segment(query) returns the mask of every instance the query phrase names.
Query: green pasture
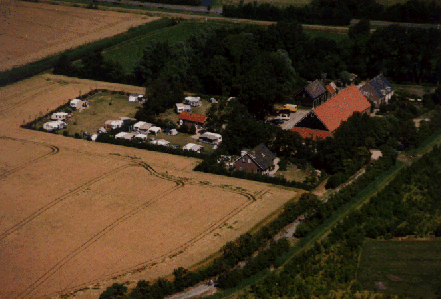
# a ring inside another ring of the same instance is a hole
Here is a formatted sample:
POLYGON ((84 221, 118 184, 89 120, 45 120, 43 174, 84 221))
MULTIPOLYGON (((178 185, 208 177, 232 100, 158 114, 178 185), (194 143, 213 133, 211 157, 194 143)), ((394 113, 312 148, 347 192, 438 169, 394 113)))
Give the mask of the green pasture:
POLYGON ((103 51, 103 57, 108 60, 116 61, 120 62, 125 72, 131 72, 134 68, 136 64, 141 58, 143 54, 143 50, 150 42, 154 40, 163 42, 166 41, 171 45, 181 41, 185 41, 191 36, 204 28, 210 27, 219 28, 225 25, 225 23, 219 22, 186 21, 182 21, 175 26, 165 27, 141 36, 139 36, 108 48, 103 51))
POLYGON ((431 241, 378 241, 370 240, 365 242, 362 249, 359 267, 358 280, 365 290, 378 291, 393 295, 399 295, 414 298, 435 298, 436 292, 441 292, 441 256, 440 251, 441 243, 441 239, 437 238, 431 241))

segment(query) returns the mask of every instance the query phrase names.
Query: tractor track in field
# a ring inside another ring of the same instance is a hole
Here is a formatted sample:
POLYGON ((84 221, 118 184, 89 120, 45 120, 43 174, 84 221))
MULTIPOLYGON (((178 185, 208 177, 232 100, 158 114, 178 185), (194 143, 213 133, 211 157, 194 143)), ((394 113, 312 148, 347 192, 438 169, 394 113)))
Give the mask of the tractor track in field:
POLYGON ((26 164, 18 166, 1 174, 0 175, 0 179, 2 179, 18 171, 27 167, 31 164, 38 162, 38 161, 51 156, 55 155, 59 153, 59 149, 57 146, 53 145, 47 145, 47 144, 30 141, 23 139, 14 138, 12 137, 0 136, 0 139, 7 139, 22 142, 33 143, 31 144, 41 145, 47 147, 51 149, 51 152, 48 153, 30 161, 27 161, 26 164))
MULTIPOLYGON (((21 229, 33 220, 47 211, 59 203, 76 194, 82 190, 111 175, 121 170, 131 167, 142 167, 151 175, 165 180, 175 182, 175 186, 150 199, 117 219, 102 229, 55 264, 46 272, 24 290, 19 293, 12 294, 14 298, 34 298, 33 293, 49 279, 53 276, 65 265, 71 260, 105 236, 119 225, 153 204, 163 197, 171 194, 175 191, 187 185, 199 185, 211 188, 218 188, 228 192, 239 194, 247 198, 249 200, 233 210, 206 228, 203 233, 199 234, 177 247, 153 259, 148 260, 118 271, 82 284, 74 287, 67 288, 62 292, 69 291, 73 291, 85 285, 88 285, 114 277, 133 272, 141 271, 163 261, 165 259, 178 255, 197 242, 214 231, 230 219, 245 209, 255 201, 257 195, 260 199, 269 189, 262 190, 255 195, 249 193, 242 189, 232 189, 219 186, 207 185, 201 182, 200 183, 188 182, 158 173, 153 167, 146 163, 141 161, 135 161, 130 157, 109 154, 99 154, 93 153, 93 155, 104 157, 111 157, 118 160, 128 161, 129 163, 112 170, 81 185, 64 195, 50 202, 5 231, 0 236, 0 241, 21 229)), ((60 148, 51 144, 41 143, 10 137, 0 136, 0 138, 36 144, 45 146, 51 149, 51 152, 35 159, 24 165, 18 166, 4 174, 0 178, 5 177, 34 163, 40 160, 54 155, 60 152, 60 148)), ((66 151, 71 151, 83 154, 91 154, 91 153, 66 148, 66 151)), ((52 295, 61 293, 57 292, 52 295)))
MULTIPOLYGON (((141 271, 164 261, 164 259, 171 258, 181 253, 201 239, 208 235, 221 226, 227 221, 242 211, 256 200, 254 196, 244 191, 232 190, 227 189, 228 192, 236 193, 242 195, 249 200, 245 203, 233 210, 217 221, 209 226, 204 232, 195 236, 186 242, 179 246, 155 258, 137 264, 125 269, 110 273, 103 277, 89 281, 73 287, 66 288, 63 292, 74 291, 80 288, 102 281, 106 280, 126 274, 141 271)), ((70 260, 96 242, 120 223, 128 219, 157 201, 160 198, 165 195, 169 195, 178 189, 184 186, 184 184, 181 185, 178 185, 168 190, 164 193, 145 203, 141 207, 137 208, 128 215, 122 217, 117 220, 118 223, 112 224, 107 227, 88 241, 79 247, 65 258, 59 262, 47 272, 36 282, 32 285, 24 292, 15 298, 24 298, 29 295, 59 270, 70 260)), ((138 164, 144 164, 148 171, 152 168, 146 164, 142 162, 138 164)), ((188 185, 198 185, 207 186, 207 185, 199 183, 191 183, 188 185)), ((208 186, 214 188, 220 188, 224 190, 224 188, 216 186, 208 186)), ((51 294, 54 295, 59 294, 59 292, 51 294)), ((45 296, 36 297, 39 298, 44 298, 45 296)), ((32 296, 28 298, 33 298, 32 296)))
MULTIPOLYGON (((13 103, 9 106, 0 110, 0 116, 4 115, 4 113, 14 110, 24 105, 35 98, 35 97, 58 89, 64 84, 58 83, 53 83, 53 85, 46 88, 37 92, 32 94, 25 97, 21 100, 17 102, 13 103)), ((13 97, 13 95, 12 94, 9 98, 13 97)), ((20 93, 23 94, 25 93, 20 93)))

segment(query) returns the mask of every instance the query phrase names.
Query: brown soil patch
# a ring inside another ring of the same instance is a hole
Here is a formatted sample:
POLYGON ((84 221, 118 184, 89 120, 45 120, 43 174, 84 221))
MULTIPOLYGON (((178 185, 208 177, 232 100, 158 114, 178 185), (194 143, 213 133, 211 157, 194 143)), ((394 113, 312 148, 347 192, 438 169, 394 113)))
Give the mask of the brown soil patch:
POLYGON ((70 99, 93 88, 104 88, 142 93, 143 88, 49 75, 40 75, 0 89, 2 99, 0 109, 0 187, 2 198, 0 204, 0 298, 58 298, 64 294, 72 294, 76 298, 97 298, 104 289, 113 283, 130 281, 132 287, 140 279, 150 280, 171 274, 174 269, 181 266, 187 268, 214 254, 226 243, 248 231, 298 194, 299 190, 191 171, 199 159, 188 158, 64 137, 60 135, 21 129, 21 124, 66 102, 70 99))
POLYGON ((126 31, 131 27, 140 25, 156 19, 142 15, 96 10, 74 7, 26 2, 14 0, 0 0, 0 45, 0 71, 2 71, 40 59, 52 54, 90 42, 122 33, 126 31))

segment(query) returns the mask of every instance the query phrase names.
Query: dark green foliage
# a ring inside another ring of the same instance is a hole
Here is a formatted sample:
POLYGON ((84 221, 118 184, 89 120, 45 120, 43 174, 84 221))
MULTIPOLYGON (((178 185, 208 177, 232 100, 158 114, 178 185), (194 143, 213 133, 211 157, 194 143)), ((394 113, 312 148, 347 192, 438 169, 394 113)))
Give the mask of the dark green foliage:
POLYGON ((99 299, 119 299, 128 298, 125 296, 127 292, 127 287, 122 284, 116 283, 115 283, 110 287, 109 287, 100 295, 99 299))
POLYGON ((370 21, 366 19, 361 19, 357 24, 353 25, 349 28, 349 32, 348 34, 351 39, 353 39, 366 38, 369 36, 371 28, 370 23, 370 21))
POLYGON ((425 23, 438 24, 441 20, 441 4, 436 1, 410 0, 403 4, 399 3, 394 5, 383 6, 374 0, 345 0, 341 1, 335 0, 313 0, 311 3, 303 7, 290 6, 285 8, 280 8, 276 6, 266 3, 257 4, 257 2, 244 4, 242 1, 237 5, 223 5, 223 15, 227 17, 233 17, 249 19, 255 19, 271 21, 290 20, 295 20, 301 23, 310 24, 339 25, 348 25, 352 17, 357 18, 365 18, 398 22, 425 23))
POLYGON ((237 5, 224 5, 222 14, 227 17, 232 17, 250 19, 255 19, 271 21, 294 20, 300 23, 313 24, 338 25, 348 25, 352 17, 351 12, 343 1, 313 0, 310 4, 303 7, 298 7, 290 6, 286 8, 282 8, 266 3, 257 4, 257 2, 244 4, 242 2, 237 5))

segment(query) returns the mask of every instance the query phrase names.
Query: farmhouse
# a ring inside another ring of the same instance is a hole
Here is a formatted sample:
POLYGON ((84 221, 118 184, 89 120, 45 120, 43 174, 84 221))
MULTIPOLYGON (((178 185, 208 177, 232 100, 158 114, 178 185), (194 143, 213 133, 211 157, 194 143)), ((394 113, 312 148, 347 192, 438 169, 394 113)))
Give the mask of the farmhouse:
POLYGON ((202 105, 202 102, 200 97, 193 97, 189 96, 185 98, 184 103, 193 107, 198 107, 202 105))
POLYGON ((317 106, 326 101, 327 99, 327 91, 320 81, 319 80, 315 80, 315 81, 311 83, 297 94, 295 97, 295 102, 300 102, 302 106, 313 107, 317 106))
POLYGON ((383 103, 387 104, 390 99, 394 93, 394 88, 382 74, 381 74, 371 80, 365 85, 360 89, 367 99, 375 103, 375 105, 377 108, 383 103))
POLYGON ((207 118, 205 115, 200 114, 196 113, 191 113, 183 111, 179 116, 180 122, 178 123, 182 126, 183 125, 189 126, 187 127, 192 127, 193 125, 198 129, 202 128, 202 127, 205 122, 207 118))
POLYGON ((344 121, 346 121, 354 112, 365 113, 369 113, 370 109, 370 103, 357 88, 354 84, 347 88, 321 105, 313 109, 309 112, 296 124, 292 130, 294 131, 312 138, 321 138, 330 136, 340 125, 344 121))
POLYGON ((203 143, 216 144, 218 144, 222 142, 222 136, 219 134, 215 133, 205 132, 199 137, 199 141, 203 143))
POLYGON ((51 115, 51 119, 54 120, 63 120, 63 121, 67 119, 70 116, 69 113, 61 112, 57 112, 59 113, 54 113, 51 115))
POLYGON ((192 109, 190 105, 185 105, 182 103, 176 103, 176 111, 179 115, 180 114, 185 111, 190 112, 191 114, 192 110, 192 109))
POLYGON ((274 161, 276 156, 262 143, 257 146, 251 150, 246 149, 242 150, 240 158, 236 159, 233 163, 235 170, 243 170, 250 173, 269 174, 270 171, 274 169, 274 161))
POLYGON ((190 143, 186 144, 183 148, 183 150, 189 151, 193 151, 199 153, 203 152, 204 150, 204 146, 198 145, 193 143, 190 143))

